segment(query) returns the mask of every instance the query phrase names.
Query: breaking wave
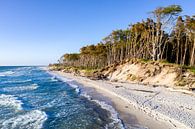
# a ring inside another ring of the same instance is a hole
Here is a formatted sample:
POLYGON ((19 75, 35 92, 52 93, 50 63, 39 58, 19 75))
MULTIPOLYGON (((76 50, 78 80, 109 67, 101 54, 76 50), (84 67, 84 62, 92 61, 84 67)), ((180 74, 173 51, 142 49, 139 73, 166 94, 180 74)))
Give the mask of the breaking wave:
POLYGON ((74 88, 77 93, 80 93, 80 89, 79 86, 72 84, 68 84, 73 88, 74 88))
POLYGON ((0 76, 2 77, 12 75, 16 72, 11 71, 7 71, 5 72, 0 72, 0 76))
POLYGON ((51 79, 52 82, 57 82, 58 81, 54 75, 51 79))
POLYGON ((19 91, 33 90, 34 90, 38 88, 38 85, 36 84, 31 84, 33 85, 24 86, 10 87, 2 88, 2 90, 6 92, 19 91))
POLYGON ((13 107, 17 109, 17 110, 21 110, 22 109, 22 105, 23 103, 19 100, 18 99, 18 98, 12 95, 8 95, 2 94, 0 96, 0 106, 11 107, 13 107))
POLYGON ((21 128, 19 129, 38 129, 42 128, 42 126, 44 122, 47 118, 47 117, 46 113, 39 110, 34 110, 32 111, 25 113, 27 114, 19 115, 17 116, 4 121, 2 125, 3 125, 2 129, 21 128))
POLYGON ((28 80, 15 80, 9 81, 11 80, 7 81, 2 81, 1 84, 10 83, 20 83, 31 82, 33 80, 30 79, 26 79, 28 80))

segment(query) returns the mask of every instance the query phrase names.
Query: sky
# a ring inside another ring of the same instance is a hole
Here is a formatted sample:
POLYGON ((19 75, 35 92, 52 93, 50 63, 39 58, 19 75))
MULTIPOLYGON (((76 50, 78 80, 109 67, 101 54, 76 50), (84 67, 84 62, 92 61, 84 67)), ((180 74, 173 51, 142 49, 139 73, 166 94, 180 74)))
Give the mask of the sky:
POLYGON ((114 30, 127 28, 129 24, 138 22, 150 16, 149 12, 153 10, 157 7, 175 4, 181 5, 183 9, 183 13, 180 15, 195 15, 195 0, 0 0, 0 66, 13 65, 47 65, 50 63, 54 63, 65 53, 79 52, 79 50, 82 46, 90 44, 95 44, 99 42, 110 33, 114 30))

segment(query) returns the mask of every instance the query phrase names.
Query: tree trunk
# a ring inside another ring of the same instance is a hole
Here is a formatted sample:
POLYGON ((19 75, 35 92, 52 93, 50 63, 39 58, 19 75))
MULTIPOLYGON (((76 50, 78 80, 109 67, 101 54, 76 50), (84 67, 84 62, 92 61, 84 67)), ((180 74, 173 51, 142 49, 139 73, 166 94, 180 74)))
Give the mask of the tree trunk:
POLYGON ((195 55, 194 57, 195 49, 195 39, 194 37, 194 42, 192 50, 190 62, 190 66, 194 66, 194 61, 195 55))
POLYGON ((187 48, 188 44, 187 46, 188 41, 186 37, 185 48, 184 53, 182 61, 182 65, 186 64, 185 63, 186 57, 187 48))
POLYGON ((180 42, 178 38, 177 40, 177 45, 176 50, 177 48, 176 59, 176 63, 179 64, 179 50, 180 46, 179 48, 180 42))

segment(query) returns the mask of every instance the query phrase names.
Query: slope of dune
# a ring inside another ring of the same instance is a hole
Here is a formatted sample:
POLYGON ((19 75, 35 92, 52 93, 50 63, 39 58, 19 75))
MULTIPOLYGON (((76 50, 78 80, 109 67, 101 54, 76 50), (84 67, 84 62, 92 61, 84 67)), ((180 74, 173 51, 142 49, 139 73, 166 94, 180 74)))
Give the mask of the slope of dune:
POLYGON ((112 81, 123 82, 140 83, 150 85, 162 85, 162 86, 178 88, 194 90, 195 86, 195 74, 186 69, 176 65, 149 61, 151 62, 146 62, 135 59, 136 60, 125 61, 125 62, 109 66, 101 70, 101 73, 105 76, 110 80, 112 81))

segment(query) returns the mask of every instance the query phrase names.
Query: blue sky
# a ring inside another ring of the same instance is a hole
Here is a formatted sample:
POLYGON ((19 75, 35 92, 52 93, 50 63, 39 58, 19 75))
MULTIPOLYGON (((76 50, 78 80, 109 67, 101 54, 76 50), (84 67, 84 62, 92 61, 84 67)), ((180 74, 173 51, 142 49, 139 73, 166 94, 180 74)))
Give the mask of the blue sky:
POLYGON ((97 43, 106 36, 113 30, 126 28, 130 23, 134 23, 146 18, 150 15, 147 13, 160 6, 165 6, 173 4, 178 4, 182 6, 184 11, 182 15, 191 15, 195 14, 195 0, 0 0, 0 65, 45 65, 56 62, 57 60, 62 54, 70 52, 78 52, 80 47, 89 44, 97 43))

